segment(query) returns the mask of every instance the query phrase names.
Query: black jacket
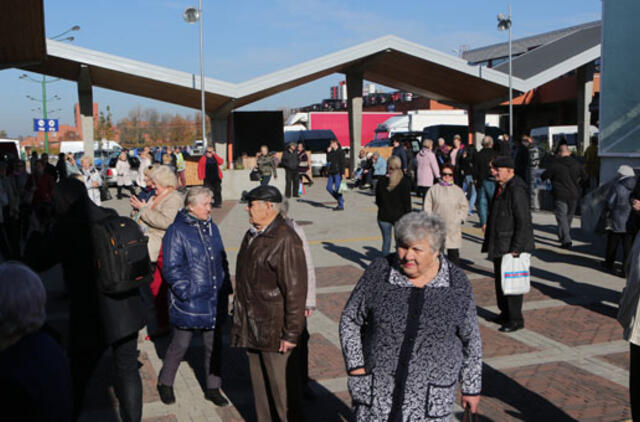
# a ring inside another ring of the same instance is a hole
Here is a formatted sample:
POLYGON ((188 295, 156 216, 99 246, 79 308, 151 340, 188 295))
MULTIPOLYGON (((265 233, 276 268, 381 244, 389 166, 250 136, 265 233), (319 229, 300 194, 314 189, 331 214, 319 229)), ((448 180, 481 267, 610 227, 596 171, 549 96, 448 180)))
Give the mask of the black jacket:
POLYGON ((338 148, 327 153, 326 159, 328 167, 328 173, 331 175, 339 174, 343 174, 345 170, 345 155, 343 149, 339 146, 338 148))
POLYGON ((500 195, 498 195, 498 187, 492 202, 483 244, 482 251, 488 253, 489 260, 499 258, 508 253, 513 252, 521 253, 533 251, 535 245, 529 205, 529 196, 527 192, 527 186, 521 178, 514 176, 504 187, 500 195))
POLYGON ((554 159, 548 170, 543 173, 541 177, 543 180, 550 179, 552 186, 552 194, 555 200, 568 201, 574 201, 580 198, 582 191, 582 185, 589 179, 582 164, 572 157, 568 156, 566 157, 558 157, 554 159))
POLYGON ((405 170, 409 167, 407 167, 409 161, 407 152, 403 146, 399 144, 399 146, 393 148, 392 152, 392 156, 396 156, 400 158, 402 163, 402 169, 405 170))
POLYGON ((90 232, 91 226, 95 222, 105 218, 110 214, 115 214, 114 210, 96 206, 86 197, 87 203, 80 201, 74 204, 66 214, 58 218, 51 232, 44 235, 36 235, 31 238, 25 254, 27 263, 37 271, 42 271, 58 263, 62 264, 65 282, 69 295, 70 349, 74 351, 92 349, 113 343, 135 333, 143 327, 143 305, 138 290, 131 291, 116 295, 108 295, 99 291, 97 281, 95 250, 90 232))
POLYGON ((281 165, 286 169, 292 171, 298 171, 299 161, 299 157, 297 152, 295 149, 292 153, 288 148, 282 153, 281 165))
POLYGON ((391 191, 387 190, 389 183, 389 177, 383 177, 378 182, 376 186, 376 198, 375 202, 378 207, 378 220, 395 224, 401 217, 412 210, 411 200, 410 196, 411 190, 411 183, 409 178, 404 177, 398 185, 391 191))
POLYGON ((526 182, 530 181, 529 171, 530 165, 530 157, 529 148, 523 144, 520 144, 517 149, 514 161, 515 163, 515 174, 522 178, 526 182))
POLYGON ((494 145, 494 149, 495 149, 499 156, 504 156, 509 157, 511 156, 511 152, 510 141, 502 141, 498 140, 494 145))
POLYGON ((490 163, 499 155, 495 150, 488 148, 484 148, 475 155, 474 164, 473 169, 474 179, 481 182, 487 179, 492 178, 490 163))

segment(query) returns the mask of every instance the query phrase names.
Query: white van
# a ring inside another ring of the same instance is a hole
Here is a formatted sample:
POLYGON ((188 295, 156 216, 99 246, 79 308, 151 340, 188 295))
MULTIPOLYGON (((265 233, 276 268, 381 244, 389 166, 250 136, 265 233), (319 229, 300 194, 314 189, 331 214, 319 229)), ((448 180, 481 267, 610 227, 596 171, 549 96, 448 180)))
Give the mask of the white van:
MULTIPOLYGON (((566 126, 549 126, 534 128, 530 130, 530 135, 534 142, 543 148, 549 151, 553 151, 556 147, 562 138, 566 139, 568 145, 571 150, 576 150, 576 146, 578 133, 578 129, 576 125, 568 125, 566 126)), ((590 136, 598 135, 599 130, 596 126, 590 125, 590 136)), ((587 148, 588 144, 582 146, 583 151, 587 148)))

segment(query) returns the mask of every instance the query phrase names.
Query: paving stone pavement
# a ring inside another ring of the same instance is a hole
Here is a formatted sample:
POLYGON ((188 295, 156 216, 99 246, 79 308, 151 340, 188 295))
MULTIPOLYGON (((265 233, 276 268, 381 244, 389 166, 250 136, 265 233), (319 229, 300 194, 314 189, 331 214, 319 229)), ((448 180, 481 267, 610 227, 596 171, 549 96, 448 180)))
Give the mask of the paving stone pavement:
MULTIPOLYGON (((622 330, 615 320, 618 299, 625 280, 599 271, 599 265, 604 247, 603 239, 584 235, 579 229, 579 217, 574 222, 574 248, 570 251, 559 249, 555 234, 555 220, 551 213, 538 212, 533 214, 537 248, 532 265, 532 290, 525 298, 524 312, 526 328, 511 334, 499 333, 497 325, 488 321, 496 312, 491 263, 479 252, 482 235, 474 216, 463 228, 462 265, 471 280, 477 305, 484 351, 483 394, 480 406, 481 420, 506 421, 621 421, 630 419, 628 400, 628 344, 622 340, 622 330)), ((346 386, 346 375, 340 350, 337 326, 341 311, 364 267, 379 254, 381 239, 376 221, 376 208, 370 193, 356 190, 345 193, 346 212, 335 212, 329 209, 333 206, 320 178, 301 200, 291 202, 290 215, 302 223, 310 243, 318 280, 318 308, 308 321, 310 333, 310 373, 317 398, 304 404, 308 421, 351 421, 350 400, 346 386)), ((223 389, 233 404, 229 408, 217 408, 203 398, 202 344, 196 336, 175 380, 176 404, 167 407, 160 402, 154 385, 169 338, 149 342, 142 331, 139 338, 141 372, 143 380, 144 421, 253 421, 255 417, 246 358, 243 351, 225 348, 223 352, 223 389)), ((108 352, 93 377, 82 421, 117 421, 117 401, 113 394, 110 356, 108 352)), ((225 201, 223 208, 214 210, 214 219, 219 225, 229 257, 231 270, 234 274, 237 251, 248 223, 244 205, 225 201)), ((61 289, 59 268, 44 275, 50 293, 48 308, 50 323, 65 337, 65 298, 57 292, 61 289)), ((106 203, 122 213, 128 213, 126 200, 106 203)), ((461 419, 461 409, 457 405, 454 418, 461 419)), ((414 197, 414 205, 417 209, 421 203, 414 197)), ((228 338, 228 325, 225 329, 225 342, 228 338)))

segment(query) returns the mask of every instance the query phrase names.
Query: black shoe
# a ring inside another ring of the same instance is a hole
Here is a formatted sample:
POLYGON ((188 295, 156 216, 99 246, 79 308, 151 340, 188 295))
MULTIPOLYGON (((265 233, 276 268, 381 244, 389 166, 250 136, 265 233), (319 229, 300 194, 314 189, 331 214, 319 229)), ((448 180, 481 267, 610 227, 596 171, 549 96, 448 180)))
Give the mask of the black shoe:
POLYGON ((159 393, 161 401, 165 404, 169 405, 175 403, 176 399, 175 398, 173 387, 160 384, 158 384, 157 389, 159 393))
POLYGON ((214 203, 213 208, 220 208, 223 206, 220 204, 215 204, 214 203))
POLYGON ((572 242, 565 242, 567 243, 562 243, 560 247, 563 249, 565 249, 570 250, 572 247, 572 242))
POLYGON ((344 209, 344 207, 340 207, 338 206, 334 208, 333 207, 333 211, 343 211, 344 209))
POLYGON ((499 328, 500 333, 501 332, 508 333, 514 332, 520 329, 524 328, 524 323, 522 323, 510 322, 503 325, 499 328))
POLYGON ((219 388, 212 389, 207 389, 205 393, 205 399, 206 399, 212 402, 217 406, 222 407, 228 406, 229 402, 221 393, 219 388))
POLYGON ((313 185, 314 183, 314 182, 310 180, 308 183, 308 185, 309 187, 313 185))

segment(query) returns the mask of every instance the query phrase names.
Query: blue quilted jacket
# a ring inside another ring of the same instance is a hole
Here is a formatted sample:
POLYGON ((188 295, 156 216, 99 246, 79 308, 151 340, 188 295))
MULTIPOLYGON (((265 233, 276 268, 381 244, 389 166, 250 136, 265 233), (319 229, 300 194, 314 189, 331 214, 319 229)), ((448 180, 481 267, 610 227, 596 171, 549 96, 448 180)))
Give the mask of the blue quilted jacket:
POLYGON ((231 292, 231 286, 226 255, 218 228, 211 220, 203 221, 196 218, 183 209, 179 212, 163 238, 163 275, 170 288, 169 303, 170 322, 173 326, 186 329, 213 329, 218 321, 227 315, 228 296, 231 292))

